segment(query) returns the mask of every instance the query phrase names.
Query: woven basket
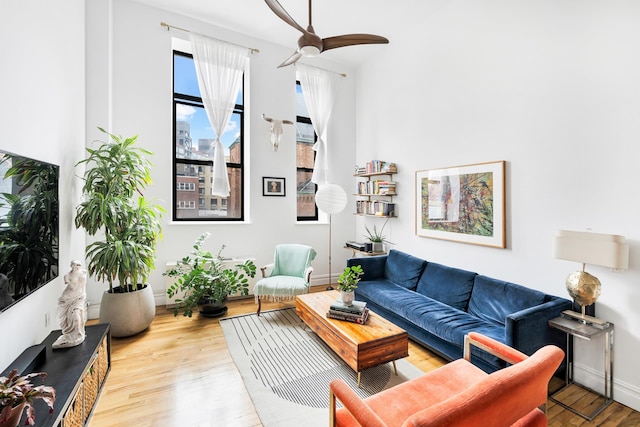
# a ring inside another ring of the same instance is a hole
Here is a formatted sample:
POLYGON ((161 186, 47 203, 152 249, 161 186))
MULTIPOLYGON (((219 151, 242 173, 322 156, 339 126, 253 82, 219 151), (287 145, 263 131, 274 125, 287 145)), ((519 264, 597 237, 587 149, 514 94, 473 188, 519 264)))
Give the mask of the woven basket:
POLYGON ((99 386, 102 387, 104 381, 109 367, 108 363, 107 342, 107 337, 104 337, 99 347, 98 352, 98 358, 99 382, 99 386))
POLYGON ((84 404, 85 412, 83 417, 83 421, 86 421, 97 398, 99 387, 99 362, 97 358, 89 369, 85 375, 83 379, 84 393, 84 404))
POLYGON ((83 402, 82 398, 83 394, 83 385, 81 384, 73 400, 65 414, 62 423, 62 427, 82 427, 84 423, 83 420, 83 402))

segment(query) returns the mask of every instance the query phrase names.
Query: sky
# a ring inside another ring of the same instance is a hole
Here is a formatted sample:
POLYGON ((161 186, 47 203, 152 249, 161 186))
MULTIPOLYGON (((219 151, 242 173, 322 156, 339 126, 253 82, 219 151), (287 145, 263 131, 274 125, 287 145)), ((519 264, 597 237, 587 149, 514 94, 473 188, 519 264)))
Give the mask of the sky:
MULTIPOLYGON (((197 145, 198 139, 215 139, 215 133, 211 127, 204 108, 193 107, 187 105, 177 104, 176 119, 189 122, 192 141, 197 145)), ((198 86, 194 63, 191 58, 175 55, 174 58, 174 91, 177 92, 200 97, 200 92, 198 86)), ((229 146, 236 140, 240 133, 240 116, 234 113, 222 136, 222 140, 227 156, 229 146)), ((236 103, 242 103, 242 91, 240 89, 236 103)))
MULTIPOLYGON (((190 132, 193 143, 197 146, 198 139, 215 139, 215 133, 211 127, 204 108, 194 107, 188 105, 178 104, 176 114, 176 120, 190 122, 190 132)), ((194 62, 192 58, 179 55, 174 55, 174 91, 180 93, 201 97, 198 85, 194 62)), ((234 113, 222 136, 222 141, 225 148, 225 155, 229 155, 228 147, 236 140, 240 133, 240 116, 234 113)), ((309 117, 302 93, 300 85, 296 85, 296 101, 298 114, 304 116, 309 117)), ((242 90, 240 90, 235 103, 239 104, 243 103, 242 90)), ((295 117, 290 119, 295 121, 295 117)))

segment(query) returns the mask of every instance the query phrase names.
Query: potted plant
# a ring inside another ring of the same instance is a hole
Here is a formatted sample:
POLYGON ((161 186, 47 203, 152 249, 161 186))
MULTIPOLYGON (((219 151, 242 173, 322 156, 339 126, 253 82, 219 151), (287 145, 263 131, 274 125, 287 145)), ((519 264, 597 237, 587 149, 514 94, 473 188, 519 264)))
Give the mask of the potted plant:
POLYGON ((101 142, 97 149, 87 148, 88 157, 76 165, 87 164, 82 190, 86 198, 76 209, 75 226, 84 228, 90 237, 100 233, 100 238, 86 246, 87 270, 96 280, 109 282, 109 289, 103 295, 100 308, 100 322, 111 324, 112 336, 121 337, 137 334, 149 326, 155 315, 155 304, 151 287, 146 282, 154 263, 156 243, 161 233, 160 218, 165 211, 162 207, 147 200, 143 195, 143 191, 151 182, 151 163, 146 156, 152 152, 136 146, 137 136, 126 138, 114 135, 99 127, 111 139, 107 142, 101 142), (117 278, 118 286, 113 285, 117 278))
POLYGON ((344 304, 348 306, 352 305, 354 298, 354 292, 361 277, 364 273, 361 265, 350 266, 345 268, 338 279, 338 288, 341 292, 341 299, 344 304))
POLYGON ((35 399, 43 399, 50 409, 53 413, 53 405, 55 401, 55 388, 43 385, 35 386, 31 383, 31 378, 40 377, 44 380, 47 374, 43 372, 37 373, 31 373, 23 376, 18 375, 18 371, 14 369, 9 373, 7 377, 0 377, 0 426, 5 427, 14 427, 18 425, 24 409, 26 409, 27 416, 25 424, 30 425, 35 425, 35 413, 32 406, 35 399))
POLYGON ((210 237, 210 233, 205 232, 196 240, 191 253, 177 262, 175 267, 163 274, 177 279, 167 290, 168 296, 172 298, 179 296, 175 299, 176 305, 174 312, 175 317, 182 311, 184 316, 191 317, 195 308, 199 307, 200 314, 206 317, 219 317, 227 312, 226 302, 227 296, 238 292, 242 295, 248 295, 249 277, 255 277, 256 271, 256 266, 250 259, 231 267, 226 267, 222 255, 224 244, 215 255, 209 251, 202 249, 202 245, 210 237))
POLYGON ((365 229, 367 233, 365 236, 372 244, 372 252, 384 252, 383 243, 392 243, 387 240, 385 235, 383 233, 385 227, 389 219, 387 219, 379 231, 375 224, 371 230, 365 223, 365 229))

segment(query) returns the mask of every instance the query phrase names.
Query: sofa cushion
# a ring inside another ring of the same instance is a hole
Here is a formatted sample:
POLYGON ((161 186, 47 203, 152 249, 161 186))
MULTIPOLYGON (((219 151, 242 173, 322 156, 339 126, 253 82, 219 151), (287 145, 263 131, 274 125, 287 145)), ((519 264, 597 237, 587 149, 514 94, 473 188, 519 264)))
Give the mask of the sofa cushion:
POLYGON ((406 253, 396 250, 390 250, 385 265, 385 278, 400 286, 409 289, 415 289, 418 281, 427 263, 426 261, 406 253))
POLYGON ((473 272, 446 266, 429 261, 417 285, 416 292, 444 303, 459 310, 466 311, 474 283, 474 279, 477 274, 473 272))
POLYGON ((356 298, 361 297, 373 301, 382 308, 397 313, 400 308, 408 303, 416 296, 415 292, 395 284, 389 280, 384 279, 373 281, 360 281, 356 290, 356 298))
POLYGON ((504 343, 504 328, 496 324, 474 316, 443 303, 416 293, 413 298, 404 302, 401 306, 397 307, 397 312, 411 322, 432 334, 447 341, 462 347, 465 334, 471 331, 476 331, 504 343))
MULTIPOLYGON (((462 351, 465 335, 471 332, 478 332, 505 344, 505 328, 495 323, 477 317, 436 300, 414 292, 414 297, 404 299, 394 307, 394 312, 400 315, 418 327, 441 339, 453 344, 462 351)), ((496 366, 505 366, 498 358, 485 352, 474 349, 473 354, 496 366)))
POLYGON ((469 313, 488 321, 497 323, 504 326, 508 315, 530 307, 536 306, 545 302, 545 294, 539 291, 528 288, 523 286, 508 282, 491 278, 486 276, 478 275, 476 277, 468 308, 469 313))

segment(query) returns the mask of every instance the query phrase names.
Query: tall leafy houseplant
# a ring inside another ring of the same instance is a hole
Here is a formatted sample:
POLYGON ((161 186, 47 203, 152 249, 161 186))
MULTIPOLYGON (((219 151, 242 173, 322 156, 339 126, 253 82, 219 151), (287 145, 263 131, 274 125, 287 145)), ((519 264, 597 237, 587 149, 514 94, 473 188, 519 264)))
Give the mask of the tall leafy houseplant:
POLYGON ((160 219, 164 210, 161 206, 151 203, 142 195, 142 191, 151 183, 151 163, 145 156, 153 153, 134 145, 139 136, 123 138, 98 128, 112 139, 108 142, 102 142, 97 149, 86 148, 89 156, 76 165, 87 164, 82 190, 86 199, 77 207, 75 223, 77 228, 82 227, 91 237, 100 231, 104 232, 104 238, 91 243, 86 247, 87 265, 89 273, 98 280, 109 282, 109 292, 128 292, 137 290, 141 283, 145 282, 154 265, 156 243, 161 232, 160 219), (113 283, 116 278, 120 286, 114 288, 113 283))
MULTIPOLYGON (((109 282, 109 294, 133 293, 142 289, 150 295, 143 300, 146 305, 154 297, 145 283, 154 265, 156 244, 161 232, 160 220, 164 209, 146 199, 142 192, 151 182, 151 161, 147 158, 152 152, 135 145, 138 136, 124 138, 98 128, 110 138, 107 142, 100 142, 98 149, 87 148, 88 157, 76 165, 85 164, 83 191, 86 199, 76 208, 75 227, 85 229, 89 236, 99 235, 99 239, 90 243, 86 248, 87 270, 96 280, 109 282), (113 285, 117 278, 118 286, 113 285)), ((101 303, 100 321, 111 323, 112 336, 129 336, 144 330, 153 319, 156 307, 151 303, 153 312, 147 315, 140 316, 138 307, 125 307, 122 300, 113 301, 106 305, 104 293, 101 303), (118 327, 114 320, 133 320, 132 311, 136 317, 144 317, 149 323, 141 329, 136 325, 118 327), (130 312, 121 313, 122 309, 130 312)))

